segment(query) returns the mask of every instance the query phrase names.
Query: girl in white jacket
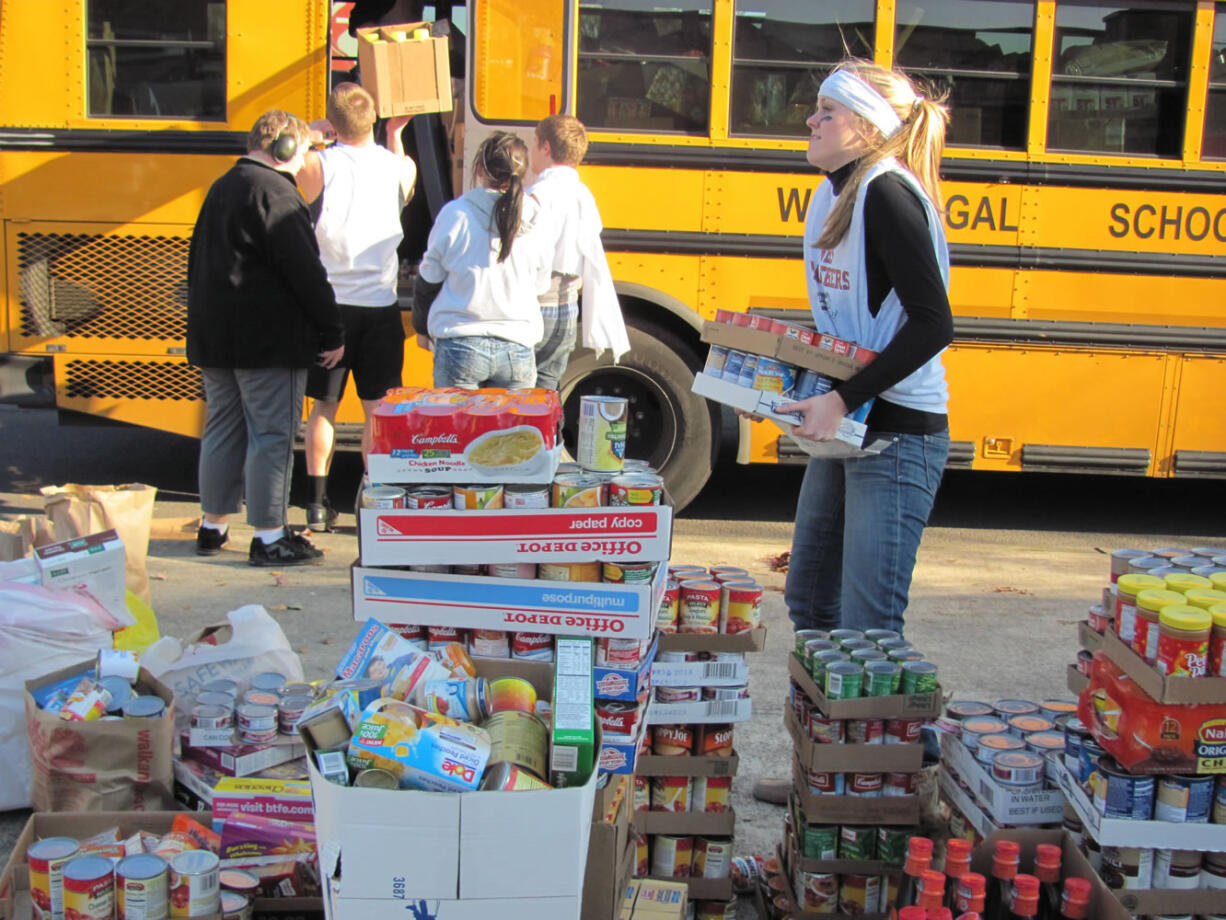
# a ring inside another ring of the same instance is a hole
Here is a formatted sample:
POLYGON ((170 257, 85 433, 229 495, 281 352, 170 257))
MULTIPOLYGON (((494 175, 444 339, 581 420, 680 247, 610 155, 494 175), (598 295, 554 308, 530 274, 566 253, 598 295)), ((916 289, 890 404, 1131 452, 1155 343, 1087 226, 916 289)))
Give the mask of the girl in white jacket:
POLYGON ((536 380, 534 349, 543 332, 538 296, 549 288, 553 253, 542 227, 537 203, 524 194, 523 178, 528 166, 528 147, 512 133, 499 131, 490 135, 479 147, 474 159, 474 188, 460 198, 447 203, 438 213, 419 272, 414 294, 413 329, 432 340, 435 358, 433 378, 435 387, 532 387, 536 380))

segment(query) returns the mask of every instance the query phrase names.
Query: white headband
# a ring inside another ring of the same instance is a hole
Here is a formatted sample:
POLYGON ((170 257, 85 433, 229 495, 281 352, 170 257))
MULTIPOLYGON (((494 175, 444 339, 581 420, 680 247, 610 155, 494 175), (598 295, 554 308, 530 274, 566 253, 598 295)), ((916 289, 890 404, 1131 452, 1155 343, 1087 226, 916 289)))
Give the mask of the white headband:
POLYGON ((895 110, 877 90, 848 70, 840 69, 830 74, 820 85, 819 94, 842 104, 871 123, 888 139, 902 126, 902 122, 895 110))

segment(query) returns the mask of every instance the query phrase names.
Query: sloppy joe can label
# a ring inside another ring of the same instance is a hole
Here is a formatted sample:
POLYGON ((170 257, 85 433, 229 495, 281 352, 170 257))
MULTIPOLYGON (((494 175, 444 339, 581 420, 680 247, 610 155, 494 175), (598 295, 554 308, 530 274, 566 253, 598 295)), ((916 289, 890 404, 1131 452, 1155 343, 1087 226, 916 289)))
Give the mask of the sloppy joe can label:
POLYGON ((882 773, 850 773, 847 785, 847 794, 851 796, 866 797, 881 797, 883 789, 884 778, 882 773))

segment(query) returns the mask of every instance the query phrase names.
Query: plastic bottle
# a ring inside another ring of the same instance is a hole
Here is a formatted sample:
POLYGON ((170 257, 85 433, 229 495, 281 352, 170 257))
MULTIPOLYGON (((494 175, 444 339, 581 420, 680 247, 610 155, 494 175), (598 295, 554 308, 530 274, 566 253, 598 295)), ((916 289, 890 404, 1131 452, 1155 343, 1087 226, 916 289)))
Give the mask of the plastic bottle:
POLYGON ((897 920, 927 920, 927 911, 922 907, 911 905, 899 909, 897 915, 897 920))
POLYGON ((945 873, 948 879, 947 893, 945 904, 952 911, 957 909, 957 898, 959 883, 963 875, 970 871, 971 853, 972 848, 970 841, 960 838, 951 838, 947 843, 945 866, 945 873))
POLYGON ((984 908, 986 881, 983 875, 971 872, 963 875, 959 881, 955 898, 954 910, 964 913, 982 914, 984 908))
POLYGON ((946 907, 941 907, 927 911, 927 920, 953 920, 953 916, 951 910, 946 907))
POLYGON ((1039 913, 1040 891, 1041 884, 1039 879, 1035 876, 1027 874, 1017 874, 1013 881, 1008 920, 1037 920, 1039 913))
POLYGON ((1020 847, 1016 842, 1001 840, 996 843, 993 858, 992 877, 988 883, 985 899, 985 907, 983 912, 985 920, 1009 920, 1009 907, 1011 899, 1013 881, 1017 873, 1020 857, 1020 847))
POLYGON ((1089 914, 1089 903, 1091 892, 1091 884, 1087 879, 1076 877, 1071 877, 1065 880, 1060 912, 1057 916, 1063 920, 1085 920, 1089 914))
POLYGON ((921 878, 919 896, 916 903, 925 908, 929 915, 930 920, 934 911, 942 908, 945 897, 945 873, 934 870, 929 870, 924 872, 921 878))
POLYGON ((967 912, 960 915, 956 920, 981 920, 981 915, 976 912, 967 912))
POLYGON ((1059 884, 1061 872, 1061 861, 1062 855, 1060 847, 1052 844, 1038 844, 1036 850, 1034 875, 1040 880, 1039 909, 1039 920, 1058 920, 1061 907, 1061 896, 1059 884))
POLYGON ((918 899, 921 879, 924 873, 930 869, 933 844, 930 839, 922 837, 909 837, 907 847, 907 854, 894 903, 890 912, 891 920, 904 920, 900 913, 903 908, 915 905, 918 899))

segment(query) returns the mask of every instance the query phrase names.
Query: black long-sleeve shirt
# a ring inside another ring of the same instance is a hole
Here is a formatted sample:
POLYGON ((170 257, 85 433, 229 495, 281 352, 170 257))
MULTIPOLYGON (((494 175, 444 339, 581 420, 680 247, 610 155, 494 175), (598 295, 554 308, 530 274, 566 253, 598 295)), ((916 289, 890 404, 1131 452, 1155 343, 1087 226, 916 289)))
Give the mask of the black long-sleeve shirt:
MULTIPOLYGON (((864 218, 869 309, 875 317, 889 291, 896 291, 907 319, 895 336, 870 365, 835 387, 850 411, 877 396, 867 420, 871 430, 916 434, 934 434, 947 428, 947 416, 901 406, 878 396, 925 364, 953 340, 953 316, 932 245, 925 210, 918 196, 898 174, 889 172, 871 181, 865 197, 864 218)), ((841 192, 858 162, 853 161, 828 176, 836 192, 841 192)))

